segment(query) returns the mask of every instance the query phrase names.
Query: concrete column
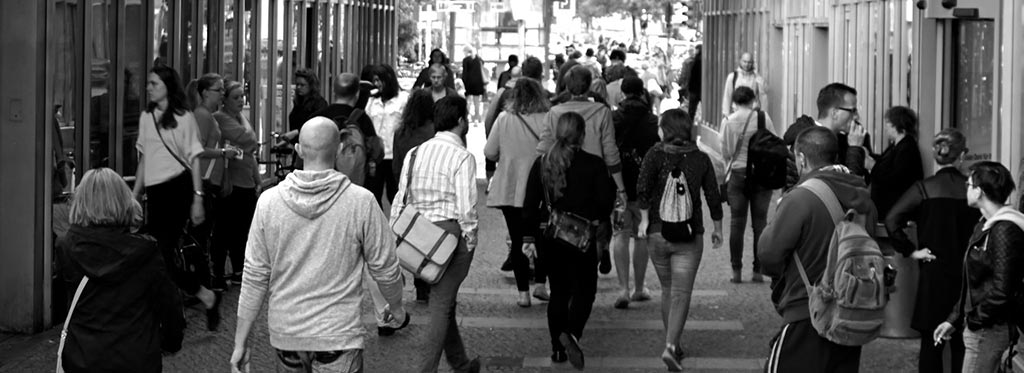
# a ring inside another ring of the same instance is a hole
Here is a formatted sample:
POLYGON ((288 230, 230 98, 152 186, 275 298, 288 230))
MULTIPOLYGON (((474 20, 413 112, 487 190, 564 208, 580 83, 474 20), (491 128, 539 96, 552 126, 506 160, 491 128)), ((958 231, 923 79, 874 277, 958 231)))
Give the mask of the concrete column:
POLYGON ((28 1, 1 1, 0 6, 0 44, 6 49, 17 53, 0 53, 0 285, 0 329, 21 332, 38 332, 49 325, 47 293, 49 268, 48 240, 43 239, 49 234, 47 210, 48 206, 44 197, 49 195, 49 167, 45 160, 47 117, 44 107, 45 49, 44 39, 46 2, 28 1))

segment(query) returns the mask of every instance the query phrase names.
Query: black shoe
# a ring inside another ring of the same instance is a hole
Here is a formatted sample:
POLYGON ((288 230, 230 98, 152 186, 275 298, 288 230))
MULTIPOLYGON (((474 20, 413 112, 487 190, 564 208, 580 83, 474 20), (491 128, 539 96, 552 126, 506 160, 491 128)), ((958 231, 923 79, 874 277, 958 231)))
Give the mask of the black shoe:
POLYGON ((554 351, 551 357, 552 362, 559 363, 563 363, 567 361, 567 356, 565 351, 563 350, 557 350, 559 351, 554 351))
POLYGON ((226 291, 227 287, 227 283, 224 278, 215 277, 211 280, 210 289, 212 291, 219 292, 226 291))
POLYGON ((501 271, 505 272, 509 272, 514 270, 514 266, 510 254, 503 263, 500 269, 501 271))
POLYGON ((481 367, 480 358, 478 357, 469 361, 465 369, 459 370, 455 370, 456 372, 477 373, 481 371, 481 367))
POLYGON ((416 297, 415 299, 417 303, 428 303, 429 301, 429 288, 423 288, 417 287, 416 290, 416 297))
POLYGON ((578 370, 584 370, 584 356, 576 337, 567 333, 562 333, 559 338, 560 342, 565 346, 567 357, 571 365, 578 370))
POLYGON ((612 266, 610 255, 608 250, 602 250, 600 255, 601 255, 599 267, 600 274, 608 274, 611 272, 612 266))
POLYGON ((397 331, 403 329, 409 325, 411 318, 411 316, 407 311, 406 315, 406 319, 403 321, 402 325, 396 328, 385 326, 378 326, 378 336, 391 336, 397 331))
POLYGON ((219 308, 222 298, 221 292, 215 292, 215 299, 214 303, 212 307, 206 310, 207 326, 208 331, 216 331, 220 323, 221 319, 219 308))

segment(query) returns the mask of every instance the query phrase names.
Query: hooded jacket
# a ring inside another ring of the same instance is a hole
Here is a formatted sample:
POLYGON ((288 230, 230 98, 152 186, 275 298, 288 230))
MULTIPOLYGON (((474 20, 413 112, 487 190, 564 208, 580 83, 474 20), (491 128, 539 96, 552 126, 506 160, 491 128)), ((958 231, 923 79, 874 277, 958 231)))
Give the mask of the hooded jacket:
POLYGON ((612 115, 616 137, 616 143, 620 152, 622 164, 623 179, 628 199, 633 202, 637 197, 637 182, 641 165, 644 157, 654 144, 660 141, 658 130, 658 117, 651 112, 649 102, 641 97, 631 96, 620 102, 618 110, 613 111, 612 115))
POLYGON ((1024 257, 1021 253, 1021 248, 1024 244, 1024 215, 1011 207, 1003 207, 990 218, 980 220, 976 226, 965 256, 963 270, 963 283, 959 301, 946 320, 962 331, 962 323, 966 319, 967 327, 971 330, 985 329, 1000 324, 1019 320, 1021 315, 1015 315, 1014 295, 1019 295, 1022 291, 1024 272, 1024 257))
POLYGON ((61 277, 67 284, 69 304, 83 276, 89 276, 89 281, 83 291, 70 319, 63 357, 64 370, 70 372, 160 372, 162 368, 161 349, 172 352, 180 350, 185 322, 182 312, 182 304, 177 288, 170 278, 155 240, 149 237, 130 233, 126 227, 73 225, 59 245, 58 260, 62 269, 61 277))
MULTIPOLYGON (((793 255, 799 255, 812 285, 819 281, 826 267, 827 255, 835 224, 825 204, 812 192, 805 188, 796 187, 784 195, 777 209, 776 216, 764 230, 758 242, 757 253, 763 274, 772 277, 772 300, 777 310, 787 324, 809 319, 808 298, 806 289, 797 269, 793 255)), ((853 209, 866 216, 866 227, 874 227, 877 220, 877 213, 866 185, 862 178, 852 174, 843 166, 828 166, 803 176, 801 182, 814 178, 825 182, 835 194, 844 210, 853 209)), ((871 235, 874 229, 867 229, 871 235)))
POLYGON ((545 122, 540 133, 541 140, 536 149, 542 154, 546 153, 553 145, 555 141, 555 127, 559 118, 567 112, 574 112, 580 114, 586 122, 582 149, 586 152, 603 158, 610 174, 621 172, 622 168, 619 151, 615 141, 615 130, 612 121, 611 110, 604 104, 589 101, 573 100, 552 107, 545 118, 545 122))
POLYGON ((334 170, 319 171, 295 171, 276 187, 264 192, 258 201, 247 243, 243 280, 238 309, 239 318, 257 319, 264 300, 268 296, 268 321, 271 346, 281 350, 302 351, 330 351, 363 348, 364 330, 360 321, 360 310, 364 267, 378 284, 389 304, 400 306, 402 279, 395 250, 395 237, 372 193, 351 183, 347 177, 334 170))

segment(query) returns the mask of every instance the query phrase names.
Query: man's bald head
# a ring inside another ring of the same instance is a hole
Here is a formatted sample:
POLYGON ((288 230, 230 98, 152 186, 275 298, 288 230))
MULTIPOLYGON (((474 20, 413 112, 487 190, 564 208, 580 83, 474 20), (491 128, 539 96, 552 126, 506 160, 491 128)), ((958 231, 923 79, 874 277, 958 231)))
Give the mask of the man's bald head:
POLYGON ((741 55, 739 63, 739 67, 745 71, 749 72, 753 72, 754 68, 754 60, 751 54, 748 52, 741 55))
POLYGON ((798 135, 795 146, 794 152, 798 154, 803 154, 807 163, 807 167, 816 169, 821 167, 835 164, 838 152, 838 141, 834 132, 826 127, 816 126, 805 130, 798 135))
POLYGON ((300 130, 299 137, 299 141, 297 149, 300 157, 305 161, 305 168, 308 169, 313 165, 319 166, 326 165, 326 168, 333 168, 334 163, 340 142, 340 134, 336 124, 330 119, 318 116, 311 119, 304 123, 300 130))
POLYGON ((334 78, 333 92, 335 99, 354 100, 358 98, 360 78, 356 75, 351 73, 343 73, 334 78))

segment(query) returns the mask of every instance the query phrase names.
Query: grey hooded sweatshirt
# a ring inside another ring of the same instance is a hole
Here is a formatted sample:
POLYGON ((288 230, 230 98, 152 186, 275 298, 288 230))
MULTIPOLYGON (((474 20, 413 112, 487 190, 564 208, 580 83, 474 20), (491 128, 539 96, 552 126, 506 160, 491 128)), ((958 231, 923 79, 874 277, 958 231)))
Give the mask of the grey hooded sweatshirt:
POLYGON ((268 320, 271 345, 277 349, 299 351, 328 351, 364 348, 364 330, 360 320, 360 307, 363 296, 362 284, 364 267, 376 282, 392 307, 401 306, 402 278, 395 250, 395 237, 372 193, 351 183, 347 177, 334 170, 320 171, 295 171, 276 187, 265 191, 259 199, 248 238, 243 279, 237 316, 255 320, 265 299, 269 300, 268 320))

